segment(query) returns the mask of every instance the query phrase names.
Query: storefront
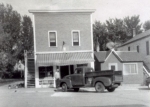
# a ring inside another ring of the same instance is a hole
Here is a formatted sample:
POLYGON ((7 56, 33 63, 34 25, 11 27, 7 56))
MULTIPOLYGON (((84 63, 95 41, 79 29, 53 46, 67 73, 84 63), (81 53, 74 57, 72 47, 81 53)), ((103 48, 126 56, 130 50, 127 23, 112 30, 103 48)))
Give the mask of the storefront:
POLYGON ((93 67, 94 63, 94 60, 92 56, 94 54, 91 52, 73 52, 71 53, 55 53, 41 54, 37 54, 36 59, 37 57, 36 62, 37 62, 36 65, 35 80, 36 78, 36 87, 39 88, 51 87, 55 87, 55 80, 54 76, 56 69, 59 69, 60 73, 60 78, 62 78, 67 75, 72 74, 74 73, 74 69, 77 67, 82 66, 86 66, 93 67))

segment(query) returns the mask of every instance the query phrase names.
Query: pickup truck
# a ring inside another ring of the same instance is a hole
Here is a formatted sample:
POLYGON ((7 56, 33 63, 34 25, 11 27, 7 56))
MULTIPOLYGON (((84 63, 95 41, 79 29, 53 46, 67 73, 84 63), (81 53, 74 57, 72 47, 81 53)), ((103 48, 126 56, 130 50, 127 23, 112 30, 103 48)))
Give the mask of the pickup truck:
POLYGON ((105 88, 106 89, 110 92, 112 92, 120 85, 123 80, 122 71, 104 70, 106 71, 93 71, 93 69, 89 67, 79 67, 75 69, 74 74, 72 74, 68 75, 56 82, 56 86, 57 88, 61 87, 63 92, 65 92, 69 89, 74 89, 75 92, 78 92, 80 88, 87 87, 95 87, 95 90, 98 92, 104 92, 105 88))

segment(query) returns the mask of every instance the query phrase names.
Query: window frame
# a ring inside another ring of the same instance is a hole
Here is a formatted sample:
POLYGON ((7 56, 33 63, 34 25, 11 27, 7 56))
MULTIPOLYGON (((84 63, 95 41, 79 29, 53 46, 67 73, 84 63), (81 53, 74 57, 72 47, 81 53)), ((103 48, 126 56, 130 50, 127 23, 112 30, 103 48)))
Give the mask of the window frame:
POLYGON ((113 67, 114 65, 116 70, 114 71, 118 71, 118 63, 109 63, 108 68, 110 71, 111 69, 112 64, 113 65, 113 67))
POLYGON ((48 31, 48 46, 51 47, 57 47, 57 31, 53 30, 52 31, 48 31), (56 46, 50 46, 50 32, 55 32, 56 36, 56 46))
POLYGON ((138 64, 136 63, 123 63, 123 75, 137 75, 138 74, 138 64), (133 64, 135 65, 135 70, 136 68, 137 72, 133 73, 131 71, 131 66, 130 69, 130 73, 126 74, 124 74, 125 70, 125 65, 130 65, 133 64))
POLYGON ((80 30, 73 30, 71 31, 72 41, 72 46, 81 46, 80 39, 80 30), (73 32, 78 32, 79 34, 79 45, 74 45, 73 42, 74 44, 73 39, 73 32))
POLYGON ((130 51, 131 50, 129 45, 128 47, 128 51, 130 51))

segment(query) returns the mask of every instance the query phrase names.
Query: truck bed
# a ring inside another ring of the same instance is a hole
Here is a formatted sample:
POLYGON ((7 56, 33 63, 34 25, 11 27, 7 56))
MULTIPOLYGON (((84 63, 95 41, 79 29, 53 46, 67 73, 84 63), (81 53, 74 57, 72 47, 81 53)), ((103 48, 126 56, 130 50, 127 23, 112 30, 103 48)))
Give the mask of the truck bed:
POLYGON ((104 76, 108 75, 106 76, 111 75, 115 74, 114 73, 114 71, 112 70, 106 70, 104 71, 99 71, 91 72, 87 72, 85 73, 85 77, 93 77, 104 76))
POLYGON ((88 72, 85 73, 85 77, 101 77, 99 76, 113 77, 114 79, 114 81, 118 82, 122 82, 123 80, 122 71, 118 71, 108 70, 104 70, 102 71, 88 72))

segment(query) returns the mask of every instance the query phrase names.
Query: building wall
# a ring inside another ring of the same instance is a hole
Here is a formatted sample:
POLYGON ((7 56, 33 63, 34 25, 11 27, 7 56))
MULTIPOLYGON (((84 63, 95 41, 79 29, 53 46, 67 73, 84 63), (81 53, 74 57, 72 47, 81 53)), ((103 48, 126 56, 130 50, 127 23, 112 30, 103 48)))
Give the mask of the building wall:
MULTIPOLYGON (((88 51, 92 52, 93 50, 93 38, 92 34, 93 34, 92 30, 91 13, 70 13, 72 12, 64 13, 59 13, 61 12, 55 13, 40 12, 38 13, 34 13, 34 23, 35 29, 34 27, 35 45, 35 63, 36 61, 37 54, 40 54, 40 52, 44 53, 51 52, 63 52, 62 45, 64 40, 65 43, 66 51, 66 52, 69 51, 76 51, 74 52, 81 51, 88 51), (50 31, 56 31, 57 33, 57 47, 49 47, 48 32, 50 31), (71 35, 72 30, 76 30, 80 31, 80 46, 72 46, 72 33, 71 35)), ((37 88, 44 87, 39 85, 39 76, 38 65, 36 65, 35 70, 35 74, 36 88, 37 88)), ((90 65, 93 69, 94 67, 94 62, 88 63, 88 65, 89 67, 90 65)), ((54 71, 56 71, 56 65, 54 65, 53 68, 54 71)), ((91 53, 91 54, 94 60, 94 58, 93 53, 91 53)), ((55 77, 54 79, 54 88, 55 86, 55 77)), ((74 66, 76 66, 75 64, 74 66)), ((46 85, 45 87, 47 87, 46 85)))
POLYGON ((150 55, 147 55, 146 46, 146 41, 149 41, 149 52, 150 50, 150 35, 149 37, 136 41, 126 45, 122 47, 120 47, 119 46, 118 51, 128 51, 128 47, 130 47, 130 51, 137 51, 137 46, 139 46, 139 53, 145 57, 144 60, 145 64, 149 67, 150 70, 150 55))
POLYGON ((85 50, 92 50, 92 44, 91 27, 91 16, 90 18, 91 13, 34 13, 35 21, 35 26, 36 44, 36 52, 43 52, 58 51, 62 51, 62 44, 64 40, 66 47, 66 51, 73 51, 80 50, 78 51, 85 50), (57 47, 49 47, 48 38, 48 31, 57 31, 57 47), (72 38, 71 31, 73 30, 79 30, 80 32, 80 40, 81 46, 72 46, 72 38))
POLYGON ((143 68, 143 63, 141 62, 130 62, 133 63, 137 63, 138 74, 130 75, 124 75, 123 67, 123 63, 120 62, 114 55, 115 54, 111 54, 107 60, 103 63, 101 65, 101 70, 108 70, 109 69, 109 65, 110 63, 115 64, 117 64, 117 70, 119 70, 123 71, 123 83, 126 84, 142 84, 143 82, 143 70, 142 66, 143 68))

